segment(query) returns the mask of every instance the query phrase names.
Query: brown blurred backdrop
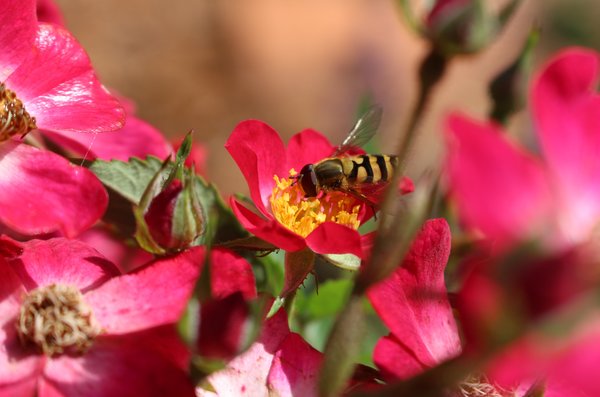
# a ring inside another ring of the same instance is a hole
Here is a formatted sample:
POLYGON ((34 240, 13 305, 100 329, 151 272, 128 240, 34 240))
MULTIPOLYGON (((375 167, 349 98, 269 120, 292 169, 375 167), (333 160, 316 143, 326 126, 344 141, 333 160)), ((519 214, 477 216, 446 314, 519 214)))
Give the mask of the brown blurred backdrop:
MULTIPOLYGON (((138 114, 173 138, 194 128, 196 139, 208 146, 208 174, 226 194, 246 190, 241 175, 222 145, 238 121, 249 118, 263 119, 278 130, 286 139, 307 126, 320 130, 337 143, 352 125, 359 100, 368 92, 385 108, 384 118, 379 138, 381 148, 393 148, 416 91, 416 68, 426 49, 423 41, 407 28, 395 2, 390 0, 221 0, 105 0, 101 1, 56 0, 63 10, 67 25, 88 51, 104 83, 135 101, 138 114)), ((413 177, 440 159, 441 153, 440 130, 443 117, 450 110, 457 109, 482 118, 488 111, 487 82, 513 60, 534 21, 543 26, 544 33, 537 59, 543 59, 550 49, 576 42, 591 45, 587 29, 595 29, 599 8, 594 0, 527 0, 495 43, 479 55, 455 60, 431 103, 416 146, 413 151, 409 172, 413 177)))

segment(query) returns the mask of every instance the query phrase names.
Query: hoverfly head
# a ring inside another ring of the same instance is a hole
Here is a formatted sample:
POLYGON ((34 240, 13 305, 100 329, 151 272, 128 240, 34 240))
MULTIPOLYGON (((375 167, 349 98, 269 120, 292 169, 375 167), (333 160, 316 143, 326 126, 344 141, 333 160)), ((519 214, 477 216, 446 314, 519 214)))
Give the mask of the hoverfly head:
POLYGON ((317 177, 314 168, 313 164, 308 164, 303 167, 298 175, 298 180, 305 195, 305 197, 316 197, 318 192, 317 191, 317 177))

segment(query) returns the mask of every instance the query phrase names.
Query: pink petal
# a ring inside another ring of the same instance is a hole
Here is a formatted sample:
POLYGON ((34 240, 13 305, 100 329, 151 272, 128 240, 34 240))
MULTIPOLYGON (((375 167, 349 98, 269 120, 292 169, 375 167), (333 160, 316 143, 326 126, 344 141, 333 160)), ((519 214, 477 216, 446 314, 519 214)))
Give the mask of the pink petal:
POLYGON ((257 207, 265 216, 269 216, 269 199, 275 184, 274 175, 287 176, 289 170, 285 170, 285 151, 283 143, 277 132, 265 123, 255 120, 247 120, 238 124, 227 141, 225 146, 243 174, 250 190, 250 196, 257 207))
POLYGON ((247 208, 232 197, 230 200, 230 205, 239 222, 251 233, 260 238, 271 243, 280 248, 287 251, 297 251, 306 247, 306 245, 303 238, 283 226, 277 221, 273 219, 264 219, 247 208))
POLYGON ((58 231, 68 237, 73 237, 90 227, 104 214, 108 201, 108 195, 99 180, 88 170, 73 165, 63 158, 53 153, 39 150, 30 146, 7 141, 0 146, 0 221, 20 233, 32 235, 58 231))
POLYGON ((127 161, 132 157, 144 159, 149 155, 163 159, 172 154, 173 149, 159 130, 142 120, 128 115, 124 127, 116 131, 109 131, 97 134, 80 134, 53 132, 48 131, 44 134, 58 144, 72 151, 80 157, 86 156, 87 159, 118 160, 127 161))
POLYGON ((119 274, 118 269, 93 248, 79 241, 62 238, 55 238, 47 240, 31 240, 20 243, 14 242, 5 237, 0 241, 1 245, 7 243, 20 244, 22 251, 20 255, 6 259, 11 267, 21 279, 24 286, 29 290, 42 286, 57 283, 75 286, 81 290, 89 289, 119 274))
POLYGON ((550 192, 542 169, 537 161, 520 150, 503 137, 501 132, 495 125, 477 123, 465 117, 454 115, 447 122, 447 164, 448 187, 457 203, 461 218, 469 227, 479 229, 489 238, 496 239, 502 244, 520 237, 528 237, 533 230, 541 227, 550 210, 550 192))
POLYGON ((37 29, 36 10, 36 4, 35 0, 14 0, 0 2, 0 31, 0 47, 2 50, 0 53, 0 81, 4 81, 8 75, 22 63, 29 53, 34 42, 37 29))
MULTIPOLYGON (((71 356, 63 355, 48 361, 40 386, 40 397, 57 395, 72 397, 103 397, 156 396, 154 397, 173 396, 182 397, 186 396, 194 397, 193 387, 186 373, 160 354, 147 347, 153 344, 144 333, 136 335, 97 339, 89 351, 80 356, 71 356)), ((155 340, 154 344, 160 341, 155 340)))
POLYGON ((41 24, 38 29, 35 47, 21 65, 6 80, 7 87, 16 92, 18 98, 22 100, 28 112, 35 117, 39 128, 55 131, 72 132, 101 132, 119 129, 123 126, 124 112, 120 105, 99 82, 91 66, 88 56, 76 40, 65 30, 55 25, 41 24))
POLYGON ((197 349, 201 356, 213 359, 220 359, 225 360, 230 359, 234 356, 241 350, 245 328, 244 326, 248 318, 250 308, 240 292, 238 292, 221 299, 210 300, 202 304, 200 312, 201 317, 200 322, 199 334, 197 342, 197 349))
POLYGON ((304 165, 315 163, 325 158, 330 157, 333 153, 335 148, 323 134, 311 129, 306 129, 294 135, 290 140, 287 147, 286 152, 287 163, 285 172, 289 172, 293 167, 298 173, 304 165))
POLYGON ((561 228, 569 239, 576 240, 587 237, 596 224, 596 220, 600 214, 600 131, 600 96, 595 93, 598 80, 599 68, 598 52, 590 50, 574 48, 562 52, 550 62, 537 80, 532 93, 537 130, 548 164, 556 179, 555 193, 560 197, 560 207, 557 211, 561 228))
POLYGON ((404 344, 392 334, 378 340, 373 353, 374 362, 386 378, 393 379, 407 379, 417 375, 423 372, 432 364, 422 362, 412 349, 404 344))
POLYGON ((598 362, 600 362, 600 334, 597 330, 594 334, 583 337, 574 343, 560 355, 552 361, 552 367, 549 372, 548 381, 548 389, 552 392, 545 395, 552 397, 569 396, 596 396, 600 395, 600 384, 597 378, 597 374, 598 362))
POLYGON ((289 333, 285 311, 281 311, 264 323, 260 338, 247 351, 230 361, 225 368, 209 375, 206 379, 219 396, 251 396, 261 397, 270 395, 267 386, 267 378, 274 356, 282 342, 289 333))
POLYGON ((248 261, 234 252, 224 248, 216 248, 211 251, 210 262, 210 266, 211 290, 213 298, 223 298, 236 292, 241 292, 244 299, 249 300, 255 298, 257 295, 255 280, 251 265, 248 261))
POLYGON ((323 355, 303 340, 301 336, 295 333, 291 333, 285 338, 275 356, 267 380, 269 387, 277 396, 283 397, 304 396, 302 397, 318 396, 317 383, 323 355))
POLYGON ((173 323, 179 319, 193 291, 194 286, 202 266, 204 255, 204 247, 197 247, 174 256, 159 260, 145 268, 132 274, 123 275, 112 279, 98 288, 86 294, 85 299, 92 308, 96 318, 108 334, 122 334, 142 330, 160 325, 173 323))
POLYGON ((404 345, 407 354, 414 355, 415 359, 427 366, 433 366, 459 354, 461 347, 456 324, 448 299, 444 279, 444 271, 450 254, 450 233, 448 224, 443 218, 427 221, 413 243, 410 250, 401 266, 387 279, 368 290, 368 296, 375 309, 396 339, 404 345))
POLYGON ((52 0, 37 0, 37 18, 39 22, 52 23, 56 24, 60 26, 64 26, 64 18, 57 4, 52 0))
POLYGON ((326 222, 321 224, 312 232, 306 238, 306 245, 313 251, 322 254, 345 254, 350 253, 362 258, 361 238, 359 233, 355 230, 345 226, 332 222, 326 222))
POLYGON ((36 394, 38 383, 37 377, 32 377, 18 382, 5 385, 0 385, 0 396, 5 397, 29 397, 39 395, 36 394))
POLYGON ((18 336, 15 325, 20 308, 22 297, 26 293, 21 281, 12 270, 9 265, 4 259, 0 258, 0 295, 2 299, 0 302, 0 395, 11 395, 9 394, 3 394, 3 386, 8 384, 23 383, 25 379, 32 376, 35 372, 41 368, 42 362, 38 356, 23 354, 25 353, 18 336))
MULTIPOLYGON (((142 331, 143 338, 136 339, 136 343, 138 343, 146 349, 155 351, 161 354, 166 359, 185 371, 189 369, 190 360, 192 355, 188 346, 183 342, 175 324, 169 324, 142 331)), ((135 338, 140 334, 134 334, 133 337, 135 338)))
POLYGON ((105 257, 119 268, 121 273, 126 273, 143 265, 150 262, 153 258, 151 254, 139 248, 127 244, 109 231, 97 225, 78 236, 79 240, 93 247, 105 257))

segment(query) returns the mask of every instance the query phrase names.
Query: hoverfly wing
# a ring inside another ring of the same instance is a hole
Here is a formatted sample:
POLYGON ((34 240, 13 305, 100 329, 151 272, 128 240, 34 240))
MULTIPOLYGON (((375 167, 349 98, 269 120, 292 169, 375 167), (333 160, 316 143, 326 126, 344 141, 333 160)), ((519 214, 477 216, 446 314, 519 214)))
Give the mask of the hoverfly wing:
POLYGON ((373 106, 366 111, 363 116, 359 118, 354 126, 350 131, 340 146, 338 147, 333 155, 335 157, 354 148, 360 147, 369 141, 375 134, 380 124, 382 115, 382 108, 379 106, 373 106))

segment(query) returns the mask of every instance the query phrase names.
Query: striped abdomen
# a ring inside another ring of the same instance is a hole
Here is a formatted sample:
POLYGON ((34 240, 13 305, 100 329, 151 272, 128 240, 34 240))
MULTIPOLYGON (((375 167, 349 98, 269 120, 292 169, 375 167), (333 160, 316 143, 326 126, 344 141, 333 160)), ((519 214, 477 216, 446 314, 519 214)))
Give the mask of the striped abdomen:
POLYGON ((364 154, 366 155, 352 156, 344 158, 339 158, 342 164, 343 172, 347 179, 349 185, 357 184, 386 182, 392 177, 394 170, 398 164, 397 156, 379 155, 364 154))

